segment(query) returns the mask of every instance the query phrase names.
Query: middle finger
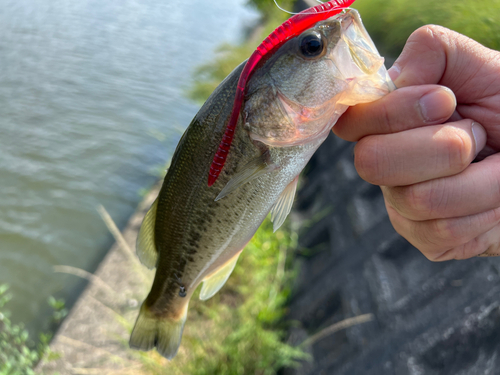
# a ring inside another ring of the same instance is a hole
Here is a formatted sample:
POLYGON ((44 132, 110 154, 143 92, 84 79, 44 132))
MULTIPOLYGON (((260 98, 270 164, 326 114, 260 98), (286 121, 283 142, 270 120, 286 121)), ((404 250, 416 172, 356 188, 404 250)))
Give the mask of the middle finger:
POLYGON ((404 186, 441 177, 451 176, 460 172, 468 166, 486 143, 486 132, 482 126, 469 120, 462 120, 456 122, 413 129, 393 134, 366 136, 359 141, 355 148, 355 166, 360 176, 367 181, 376 185, 395 186, 404 186))

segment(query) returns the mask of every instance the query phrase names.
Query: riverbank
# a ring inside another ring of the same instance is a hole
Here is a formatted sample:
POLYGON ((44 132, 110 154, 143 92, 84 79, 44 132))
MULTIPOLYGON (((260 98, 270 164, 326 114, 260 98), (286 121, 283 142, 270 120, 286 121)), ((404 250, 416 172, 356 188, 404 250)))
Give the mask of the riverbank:
POLYGON ((135 249, 135 242, 142 219, 159 192, 158 184, 145 197, 129 220, 122 237, 125 243, 116 242, 102 261, 94 274, 68 267, 57 267, 56 271, 71 273, 78 277, 83 277, 89 280, 89 284, 69 313, 50 344, 50 349, 59 358, 49 361, 42 361, 36 369, 37 373, 50 374, 111 374, 117 372, 125 374, 132 370, 139 369, 142 365, 127 347, 129 335, 130 323, 134 321, 141 303, 145 296, 154 276, 154 271, 149 271, 141 265, 131 249, 135 249))

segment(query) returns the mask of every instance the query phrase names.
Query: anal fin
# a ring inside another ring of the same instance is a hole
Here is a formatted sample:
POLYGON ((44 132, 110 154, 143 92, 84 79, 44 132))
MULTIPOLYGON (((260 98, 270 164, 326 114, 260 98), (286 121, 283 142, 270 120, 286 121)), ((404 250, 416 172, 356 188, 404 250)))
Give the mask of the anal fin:
POLYGON ((283 223, 291 210, 293 203, 297 185, 299 176, 297 175, 287 186, 281 194, 276 202, 273 206, 271 210, 271 219, 273 223, 273 231, 276 232, 283 223))
POLYGON ((203 280, 203 283, 199 298, 204 301, 210 298, 218 292, 224 285, 234 269, 234 268, 241 253, 240 251, 228 261, 213 273, 203 280))
POLYGON ((158 252, 156 248, 154 233, 158 199, 157 199, 146 214, 141 225, 136 243, 136 251, 141 263, 150 269, 156 267, 158 255, 158 252))

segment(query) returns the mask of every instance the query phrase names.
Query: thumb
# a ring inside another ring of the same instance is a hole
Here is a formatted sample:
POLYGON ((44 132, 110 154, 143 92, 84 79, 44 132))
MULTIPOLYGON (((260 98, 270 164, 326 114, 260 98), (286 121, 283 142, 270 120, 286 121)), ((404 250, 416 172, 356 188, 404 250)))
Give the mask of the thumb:
POLYGON ((485 91, 474 90, 475 87, 487 87, 491 85, 492 75, 498 74, 499 64, 494 62, 494 52, 471 39, 465 36, 443 27, 434 25, 429 25, 417 29, 409 38, 401 54, 389 72, 397 87, 427 84, 438 84, 449 87, 455 93, 457 100, 462 103, 473 102, 478 99, 478 95, 485 96, 485 91))

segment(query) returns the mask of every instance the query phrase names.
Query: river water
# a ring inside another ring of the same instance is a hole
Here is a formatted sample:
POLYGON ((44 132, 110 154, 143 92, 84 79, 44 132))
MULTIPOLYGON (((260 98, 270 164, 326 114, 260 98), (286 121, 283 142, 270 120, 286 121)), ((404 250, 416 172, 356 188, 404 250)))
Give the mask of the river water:
POLYGON ((189 1, 157 0, 0 0, 0 284, 8 283, 15 298, 8 305, 16 322, 25 322, 34 333, 45 328, 52 312, 46 301, 51 294, 72 301, 76 290, 83 284, 74 276, 53 273, 53 265, 68 265, 93 271, 113 241, 95 208, 102 203, 119 225, 123 226, 141 198, 139 192, 155 183, 158 170, 171 156, 183 131, 199 107, 183 97, 183 93, 192 83, 190 76, 196 66, 210 60, 214 55, 214 50, 221 42, 238 42, 243 36, 244 28, 256 22, 258 14, 244 6, 245 0, 189 1))

